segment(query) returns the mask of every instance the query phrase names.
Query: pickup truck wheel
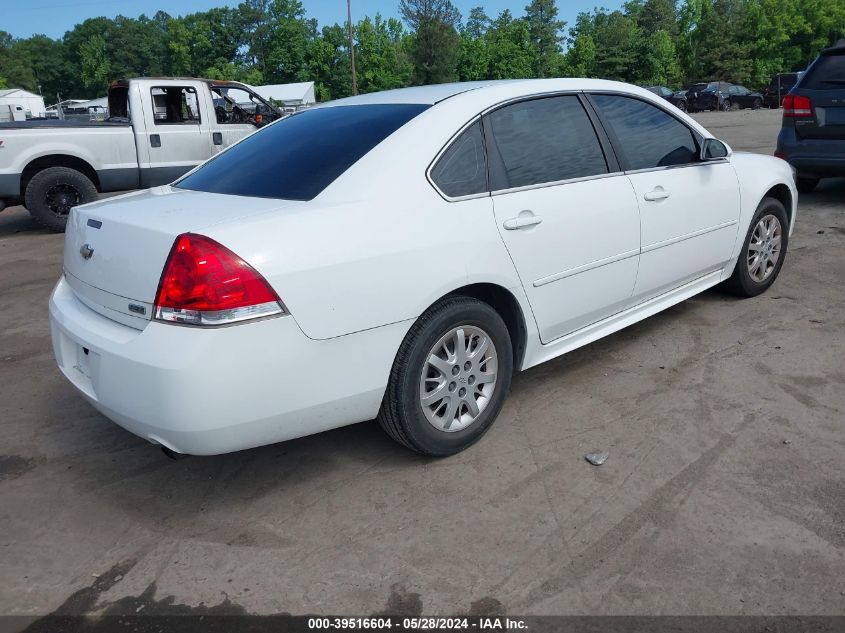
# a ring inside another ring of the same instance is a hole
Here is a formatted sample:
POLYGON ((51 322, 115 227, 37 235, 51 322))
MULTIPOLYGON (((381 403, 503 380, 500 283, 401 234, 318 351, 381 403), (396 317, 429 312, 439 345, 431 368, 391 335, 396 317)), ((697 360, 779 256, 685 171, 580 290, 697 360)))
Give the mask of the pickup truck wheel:
POLYGON ((75 169, 64 167, 50 167, 39 172, 29 181, 25 194, 25 207, 43 225, 53 231, 64 232, 71 208, 97 199, 97 189, 88 177, 75 169))

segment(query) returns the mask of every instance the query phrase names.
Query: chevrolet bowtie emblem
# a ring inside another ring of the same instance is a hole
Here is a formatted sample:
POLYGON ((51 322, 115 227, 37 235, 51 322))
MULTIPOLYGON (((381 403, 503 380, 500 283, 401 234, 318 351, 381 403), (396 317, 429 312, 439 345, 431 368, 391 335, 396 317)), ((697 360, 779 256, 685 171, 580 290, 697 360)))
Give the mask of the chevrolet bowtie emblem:
POLYGON ((80 253, 83 258, 87 260, 93 256, 94 250, 90 245, 86 243, 86 244, 82 245, 80 249, 80 253))

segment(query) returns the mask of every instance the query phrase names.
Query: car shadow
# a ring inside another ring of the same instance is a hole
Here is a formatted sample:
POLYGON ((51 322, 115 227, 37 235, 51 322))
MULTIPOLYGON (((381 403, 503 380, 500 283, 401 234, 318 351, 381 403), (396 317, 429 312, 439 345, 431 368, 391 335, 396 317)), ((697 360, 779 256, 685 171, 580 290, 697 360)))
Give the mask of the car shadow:
POLYGON ((0 214, 0 237, 16 234, 27 234, 46 235, 54 232, 44 227, 21 206, 15 206, 3 210, 0 214))

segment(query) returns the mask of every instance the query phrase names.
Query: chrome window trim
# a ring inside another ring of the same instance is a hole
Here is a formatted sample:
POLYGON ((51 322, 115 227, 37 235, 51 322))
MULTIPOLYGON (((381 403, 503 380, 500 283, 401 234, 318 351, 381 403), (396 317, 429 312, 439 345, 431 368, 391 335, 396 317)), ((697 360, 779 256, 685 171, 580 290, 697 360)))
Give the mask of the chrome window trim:
MULTIPOLYGON (((599 94, 631 98, 653 106, 671 117, 686 128, 692 135, 699 153, 704 140, 708 138, 720 140, 713 136, 704 136, 679 116, 680 112, 674 107, 666 107, 669 103, 662 99, 655 101, 645 98, 641 95, 633 94, 610 89, 598 89, 585 91, 588 98, 592 95, 599 94)), ((624 170, 625 174, 647 173, 645 172, 712 164, 722 162, 729 162, 730 155, 723 159, 704 161, 698 160, 693 162, 674 165, 662 166, 632 170, 624 170)), ((593 104, 602 122, 606 123, 604 116, 597 104, 593 104)), ((622 147, 622 156, 618 157, 621 163, 624 158, 624 147, 622 147)), ((607 131, 608 137, 612 132, 615 138, 615 133, 611 128, 607 131)), ((612 137, 611 143, 616 151, 612 137)), ((609 122, 604 127, 609 128, 609 122)))
MULTIPOLYGON (((441 148, 430 163, 425 173, 427 181, 446 202, 457 202, 563 185, 619 176, 710 165, 730 162, 730 156, 716 160, 702 161, 634 170, 622 170, 582 177, 495 190, 490 187, 488 174, 488 191, 462 196, 450 196, 444 193, 433 180, 431 172, 438 161, 464 131, 493 111, 516 103, 544 98, 576 95, 607 94, 636 99, 653 106, 659 109, 680 123, 690 131, 699 147, 706 138, 717 138, 712 136, 705 137, 674 113, 671 108, 665 107, 666 102, 662 98, 652 101, 640 95, 612 89, 579 90, 570 89, 537 93, 513 97, 487 107, 463 125, 441 148)), ((489 169, 489 160, 485 157, 489 169)))
MULTIPOLYGON (((425 173, 426 178, 429 183, 442 198, 448 202, 457 202, 487 197, 491 195, 489 184, 489 172, 487 175, 487 191, 461 196, 450 196, 443 192, 435 182, 431 174, 432 171, 440 159, 451 147, 464 132, 475 124, 481 121, 482 114, 477 114, 472 119, 467 122, 454 134, 449 139, 438 152, 430 163, 425 173)), ((485 169, 488 169, 485 143, 485 169)), ((483 136, 483 125, 482 127, 482 138, 483 136)))
POLYGON ((671 165, 640 169, 636 170, 630 170, 623 172, 626 175, 633 175, 643 173, 688 168, 705 166, 717 164, 729 163, 730 161, 726 158, 721 158, 704 161, 699 161, 691 163, 686 163, 675 165, 671 165))
MULTIPOLYGON (((490 186, 490 195, 495 196, 517 192, 575 183, 623 175, 623 170, 615 171, 555 181, 546 182, 494 190, 490 186)), ((563 90, 559 91, 552 91, 514 97, 489 107, 480 113, 483 118, 494 111, 517 103, 545 98, 553 98, 563 96, 578 96, 586 94, 584 90, 563 90)), ((610 169, 607 152, 598 130, 593 129, 608 170, 610 169)), ((584 103, 580 103, 592 127, 593 121, 587 107, 584 103)))
POLYGON ((485 155, 488 171, 488 184, 486 192, 455 197, 445 194, 437 185, 431 176, 432 169, 441 157, 465 130, 493 111, 515 103, 543 98, 572 95, 578 96, 584 94, 584 90, 571 89, 567 90, 550 91, 512 97, 487 107, 462 126, 444 145, 438 152, 430 163, 425 173, 427 181, 446 202, 457 202, 492 196, 518 189, 523 190, 534 188, 552 186, 589 179, 614 175, 619 175, 623 172, 616 172, 550 183, 543 183, 505 190, 491 190, 489 180, 489 161, 485 155))

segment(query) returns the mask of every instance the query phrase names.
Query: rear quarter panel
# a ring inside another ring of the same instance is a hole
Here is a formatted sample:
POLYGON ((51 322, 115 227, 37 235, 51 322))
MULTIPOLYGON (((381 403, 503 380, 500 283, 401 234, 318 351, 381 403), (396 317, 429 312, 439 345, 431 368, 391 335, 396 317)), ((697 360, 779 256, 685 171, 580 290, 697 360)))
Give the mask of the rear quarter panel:
POLYGON ((78 128, 46 128, 14 129, 0 132, 0 137, 4 141, 0 156, 0 174, 20 174, 30 162, 38 158, 53 155, 67 155, 83 160, 97 171, 108 169, 138 168, 132 127, 126 126, 105 126, 101 128, 94 127, 78 128))
POLYGON ((425 309, 445 294, 470 283, 493 283, 508 289, 520 287, 518 277, 497 230, 490 196, 450 203, 440 196, 426 178, 426 169, 440 149, 475 113, 454 103, 452 112, 426 111, 359 161, 313 201, 251 219, 248 223, 212 226, 210 236, 233 249, 266 276, 307 336, 317 339, 330 338, 418 317, 425 309))

